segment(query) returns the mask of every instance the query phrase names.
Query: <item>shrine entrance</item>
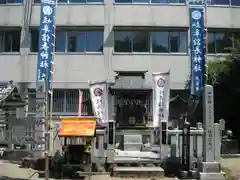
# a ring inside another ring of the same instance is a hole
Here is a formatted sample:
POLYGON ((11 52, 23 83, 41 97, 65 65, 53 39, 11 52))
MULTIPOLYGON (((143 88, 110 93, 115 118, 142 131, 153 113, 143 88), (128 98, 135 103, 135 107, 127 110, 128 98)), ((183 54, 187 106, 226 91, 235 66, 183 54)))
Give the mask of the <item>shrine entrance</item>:
POLYGON ((151 92, 147 91, 135 90, 118 90, 115 95, 115 101, 116 123, 118 127, 135 127, 133 128, 141 127, 145 127, 148 121, 149 113, 151 92))
POLYGON ((146 127, 148 122, 151 117, 151 107, 152 87, 148 86, 145 80, 145 72, 117 72, 118 75, 115 78, 115 84, 111 88, 111 92, 114 97, 115 118, 116 124, 116 128, 128 128, 133 129, 141 127, 146 127))

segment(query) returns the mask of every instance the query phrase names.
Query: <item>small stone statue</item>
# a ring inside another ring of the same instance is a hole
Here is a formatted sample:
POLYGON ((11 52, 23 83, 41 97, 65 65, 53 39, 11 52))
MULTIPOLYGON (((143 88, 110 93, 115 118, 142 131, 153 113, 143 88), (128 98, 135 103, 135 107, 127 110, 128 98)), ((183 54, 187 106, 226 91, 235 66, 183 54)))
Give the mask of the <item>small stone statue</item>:
POLYGON ((146 138, 146 139, 143 145, 144 148, 150 148, 151 146, 150 138, 146 138))
POLYGON ((233 134, 231 130, 226 130, 223 136, 222 135, 222 140, 227 140, 232 139, 233 135, 233 134))
POLYGON ((120 149, 120 142, 118 140, 115 144, 115 149, 120 149))

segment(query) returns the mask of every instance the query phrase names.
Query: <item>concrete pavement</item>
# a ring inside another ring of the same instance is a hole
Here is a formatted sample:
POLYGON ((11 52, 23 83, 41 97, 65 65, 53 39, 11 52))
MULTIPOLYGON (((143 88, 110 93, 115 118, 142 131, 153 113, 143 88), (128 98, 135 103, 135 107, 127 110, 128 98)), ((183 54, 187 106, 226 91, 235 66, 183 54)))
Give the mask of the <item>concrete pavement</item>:
MULTIPOLYGON (((19 168, 19 165, 3 161, 0 160, 0 180, 44 180, 44 178, 40 178, 38 177, 38 173, 34 170, 31 169, 19 168)), ((94 175, 89 178, 90 177, 87 177, 83 180, 122 180, 122 178, 113 178, 108 176, 110 175, 94 175)), ((155 179, 158 180, 173 180, 173 178, 158 178, 160 179, 155 179)), ((139 178, 135 179, 134 177, 134 180, 149 180, 149 177, 148 179, 144 178, 139 178)), ((55 179, 51 179, 49 180, 53 180, 55 179)), ((68 179, 63 179, 66 180, 68 179)))

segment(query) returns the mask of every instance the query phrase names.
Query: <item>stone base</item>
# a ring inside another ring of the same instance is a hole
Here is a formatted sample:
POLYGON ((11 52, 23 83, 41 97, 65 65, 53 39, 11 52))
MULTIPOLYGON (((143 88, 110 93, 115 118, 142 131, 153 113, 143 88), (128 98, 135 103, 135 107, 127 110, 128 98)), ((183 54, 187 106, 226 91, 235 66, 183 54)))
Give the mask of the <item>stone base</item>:
POLYGON ((225 174, 222 172, 218 173, 200 173, 200 175, 199 179, 202 180, 225 180, 225 174))
POLYGON ((199 165, 198 171, 200 172, 207 173, 217 173, 221 172, 221 167, 219 162, 201 162, 199 165))
POLYGON ((98 164, 105 164, 106 162, 106 158, 104 157, 91 157, 92 162, 98 164))

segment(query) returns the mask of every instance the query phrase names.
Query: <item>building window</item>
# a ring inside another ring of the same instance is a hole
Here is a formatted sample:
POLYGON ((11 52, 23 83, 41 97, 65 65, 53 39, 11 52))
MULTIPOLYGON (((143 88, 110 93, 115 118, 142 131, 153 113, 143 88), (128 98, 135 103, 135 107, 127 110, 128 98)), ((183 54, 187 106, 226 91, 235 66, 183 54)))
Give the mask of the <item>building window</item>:
POLYGON ((9 30, 5 31, 0 31, 0 52, 19 52, 20 50, 20 45, 21 31, 19 30, 9 30))
POLYGON ((240 1, 238 0, 231 0, 231 5, 234 6, 240 6, 240 1))
POLYGON ((158 32, 153 32, 151 33, 152 47, 152 52, 155 53, 186 53, 187 51, 187 33, 183 31, 162 31, 158 32))
MULTIPOLYGON (((153 4, 180 4, 184 5, 188 2, 185 0, 115 0, 115 3, 139 3, 143 4, 141 3, 150 4, 148 3, 153 4)), ((240 6, 240 1, 238 0, 209 0, 211 1, 207 1, 208 5, 218 5, 231 6, 229 5, 236 6, 240 6)))
POLYGON ((78 90, 61 90, 63 89, 59 90, 55 89, 53 92, 53 112, 66 112, 77 113, 78 111, 78 100, 79 96, 78 94, 78 90))
POLYGON ((66 33, 67 35, 67 52, 102 52, 103 50, 103 31, 93 30, 89 30, 91 31, 78 31, 70 32, 70 31, 66 33))
POLYGON ((88 52, 102 52, 103 50, 103 32, 97 31, 87 31, 89 32, 85 32, 85 47, 86 47, 85 51, 88 52))
POLYGON ((209 3, 207 4, 212 5, 218 5, 233 6, 240 6, 240 1, 238 0, 211 0, 207 2, 209 3))
POLYGON ((66 32, 64 31, 56 31, 56 36, 55 43, 56 43, 55 47, 55 51, 58 52, 65 52, 66 46, 66 40, 67 42, 66 37, 66 32))
POLYGON ((135 52, 149 52, 150 48, 150 39, 149 32, 144 31, 140 31, 138 32, 134 32, 132 35, 132 51, 135 52))
POLYGON ((187 51, 187 33, 185 32, 174 31, 170 31, 169 34, 169 38, 170 52, 173 53, 178 53, 178 52, 182 53, 186 53, 187 51))
POLYGON ((115 52, 123 52, 127 53, 136 52, 169 53, 186 53, 187 51, 187 32, 185 31, 169 31, 165 30, 159 31, 149 31, 143 30, 145 31, 115 31, 114 35, 115 41, 114 48, 115 52))
POLYGON ((208 34, 208 53, 212 54, 219 53, 227 53, 230 51, 225 48, 229 47, 232 47, 232 34, 228 32, 224 31, 220 31, 212 32, 210 31, 208 34))
POLYGON ((230 5, 230 0, 212 0, 210 1, 209 2, 213 5, 230 5))
MULTIPOLYGON (((79 105, 79 90, 73 89, 75 90, 70 89, 66 90, 60 89, 54 89, 53 94, 53 112, 56 113, 78 113, 79 105)), ((92 106, 91 103, 90 94, 88 90, 82 90, 83 92, 83 98, 82 103, 83 101, 82 108, 82 115, 88 115, 92 116, 93 114, 92 106)))
POLYGON ((167 3, 172 4, 185 4, 186 2, 186 0, 115 0, 115 3, 147 3, 147 4, 151 3, 156 4, 154 3, 161 4, 169 4, 167 3))
POLYGON ((161 32, 153 32, 151 33, 152 47, 152 52, 155 53, 168 53, 169 51, 169 44, 168 33, 167 31, 163 31, 161 32))
POLYGON ((170 4, 185 4, 186 2, 186 0, 151 0, 151 3, 165 4, 169 3, 170 4))
MULTIPOLYGON (((58 4, 73 4, 88 3, 103 3, 103 0, 58 0, 58 4)), ((41 0, 34 0, 35 3, 41 3, 41 0)))
POLYGON ((85 36, 84 32, 72 31, 74 32, 67 32, 67 52, 84 52, 85 36))
MULTIPOLYGON (((115 0, 115 3, 139 3, 143 4, 141 3, 150 4, 148 3, 153 4, 180 4, 184 5, 188 2, 185 0, 115 0)), ((208 5, 218 5, 231 6, 229 5, 236 6, 240 6, 240 1, 238 0, 209 0, 211 1, 207 1, 208 5)))
POLYGON ((39 40, 39 31, 37 30, 31 30, 31 47, 30 48, 31 52, 38 52, 39 42, 38 44, 39 40))
POLYGON ((132 51, 131 32, 123 32, 119 31, 121 32, 115 32, 114 35, 114 48, 115 52, 132 52, 132 51))
POLYGON ((115 31, 114 35, 115 41, 114 48, 116 53, 117 52, 149 52, 150 48, 149 32, 145 31, 115 31))
MULTIPOLYGON (((61 29, 63 30, 57 30, 56 33, 56 38, 55 42, 56 44, 55 48, 56 52, 102 52, 103 50, 103 30, 90 30, 86 31, 76 30, 67 30, 61 29)), ((32 30, 31 33, 31 52, 36 52, 38 51, 39 31, 37 30, 32 30)))
POLYGON ((0 4, 8 4, 17 3, 15 4, 19 3, 19 4, 23 3, 23 0, 0 0, 0 4))
POLYGON ((236 30, 232 32, 232 47, 235 48, 236 47, 236 43, 238 42, 235 42, 240 40, 240 30, 236 30))

